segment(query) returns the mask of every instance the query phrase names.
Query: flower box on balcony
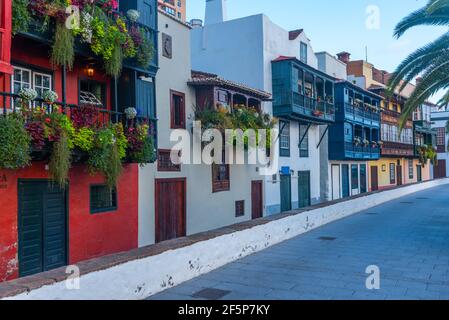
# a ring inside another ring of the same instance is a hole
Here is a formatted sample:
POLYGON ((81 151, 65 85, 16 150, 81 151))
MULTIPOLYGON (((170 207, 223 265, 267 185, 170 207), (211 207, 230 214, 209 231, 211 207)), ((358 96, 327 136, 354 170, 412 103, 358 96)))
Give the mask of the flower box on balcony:
POLYGON ((319 110, 314 110, 313 112, 312 110, 312 115, 316 117, 321 117, 325 114, 321 111, 319 110))

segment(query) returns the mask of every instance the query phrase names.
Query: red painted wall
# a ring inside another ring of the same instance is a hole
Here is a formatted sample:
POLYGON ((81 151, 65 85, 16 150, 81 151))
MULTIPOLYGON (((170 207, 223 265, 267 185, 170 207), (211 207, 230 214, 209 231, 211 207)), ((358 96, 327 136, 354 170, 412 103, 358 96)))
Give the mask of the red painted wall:
MULTIPOLYGON (((125 165, 123 174, 117 187, 118 201, 118 207, 116 211, 91 215, 89 206, 90 196, 89 192, 91 184, 96 184, 104 182, 103 177, 99 175, 93 176, 88 173, 85 165, 75 165, 70 172, 69 197, 69 263, 74 264, 81 261, 100 256, 123 251, 127 251, 137 247, 138 239, 138 164, 125 165)), ((47 179, 47 173, 44 162, 37 162, 30 167, 20 170, 0 170, 0 281, 15 279, 18 275, 17 249, 18 245, 17 223, 18 213, 18 179, 47 179)))
MULTIPOLYGON (((62 100, 62 73, 60 68, 52 66, 49 59, 50 55, 49 48, 41 45, 30 46, 30 41, 20 37, 13 38, 12 47, 12 65, 16 64, 39 68, 45 70, 49 73, 53 73, 53 82, 54 90, 59 94, 59 100, 62 100)), ((111 88, 110 90, 111 79, 103 73, 101 63, 95 66, 96 71, 94 77, 88 77, 85 73, 85 69, 87 65, 87 60, 79 58, 75 61, 73 70, 67 72, 66 84, 67 84, 66 96, 68 104, 78 104, 78 85, 79 79, 89 79, 105 83, 106 87, 106 108, 110 109, 111 105, 111 88)))
POLYGON ((0 0, 0 73, 11 74, 12 70, 10 64, 10 58, 11 52, 10 48, 11 44, 12 16, 12 1, 4 0, 0 0))
MULTIPOLYGON (((133 249, 138 247, 138 164, 131 164, 124 167, 123 173, 117 186, 118 198, 118 207, 117 211, 90 215, 90 185, 104 182, 103 176, 91 176, 87 171, 86 165, 77 165, 72 168, 70 173, 69 196, 69 263, 74 264, 80 261, 100 256, 133 249)), ((18 277, 18 263, 17 256, 18 238, 17 229, 18 207, 18 188, 17 183, 19 178, 30 179, 44 179, 48 177, 44 162, 34 162, 31 167, 16 171, 6 170, 0 170, 0 282, 13 279, 18 277)), ((33 45, 27 40, 17 37, 13 41, 11 53, 13 64, 18 63, 45 69, 53 73, 53 86, 61 101, 62 97, 61 69, 50 66, 49 57, 49 49, 42 45, 33 45)), ((75 62, 74 70, 67 73, 67 104, 78 104, 78 82, 80 78, 88 78, 84 73, 86 60, 80 60, 75 62)), ((111 107, 110 78, 101 73, 101 69, 98 65, 96 75, 92 79, 106 83, 107 108, 111 107)), ((10 75, 0 75, 0 79, 5 78, 4 88, 0 82, 0 89, 10 92, 10 75)))

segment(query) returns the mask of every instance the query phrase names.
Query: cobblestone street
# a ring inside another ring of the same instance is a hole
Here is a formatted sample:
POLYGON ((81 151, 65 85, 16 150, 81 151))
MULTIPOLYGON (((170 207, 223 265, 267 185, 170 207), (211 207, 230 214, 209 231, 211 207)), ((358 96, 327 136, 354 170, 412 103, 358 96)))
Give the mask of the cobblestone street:
POLYGON ((441 186, 401 198, 328 225, 248 257, 205 275, 149 298, 158 300, 199 299, 251 300, 256 299, 394 299, 449 299, 449 186, 441 186), (379 266, 380 272, 380 290, 367 290, 365 284, 367 277, 366 268, 371 265, 379 266))

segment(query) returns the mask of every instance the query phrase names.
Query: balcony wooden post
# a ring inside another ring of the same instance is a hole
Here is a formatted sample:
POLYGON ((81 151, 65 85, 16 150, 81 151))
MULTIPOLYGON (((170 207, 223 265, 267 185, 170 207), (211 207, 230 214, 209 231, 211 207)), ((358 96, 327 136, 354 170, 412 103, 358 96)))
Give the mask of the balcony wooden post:
POLYGON ((65 114, 66 110, 67 98, 66 91, 67 73, 66 65, 61 68, 62 79, 61 77, 62 91, 62 95, 63 111, 65 114))

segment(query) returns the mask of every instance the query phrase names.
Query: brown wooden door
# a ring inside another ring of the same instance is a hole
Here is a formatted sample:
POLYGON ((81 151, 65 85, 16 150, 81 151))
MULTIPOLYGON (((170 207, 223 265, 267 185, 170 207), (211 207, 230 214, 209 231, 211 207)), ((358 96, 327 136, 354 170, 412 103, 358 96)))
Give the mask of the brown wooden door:
POLYGON ((396 167, 397 179, 397 185, 399 186, 403 185, 402 174, 402 166, 398 166, 396 167))
POLYGON ((378 179, 378 167, 376 166, 372 166, 371 169, 371 191, 377 191, 379 190, 378 179))
POLYGON ((263 215, 263 182, 261 181, 252 181, 251 192, 252 202, 252 219, 257 219, 262 217, 263 215))
POLYGON ((155 189, 155 215, 156 237, 156 242, 159 242, 186 236, 186 178, 180 178, 178 179, 157 179, 155 189))
POLYGON ((446 160, 438 160, 438 165, 436 166, 434 166, 434 177, 435 179, 442 178, 446 178, 447 174, 446 169, 446 160))

